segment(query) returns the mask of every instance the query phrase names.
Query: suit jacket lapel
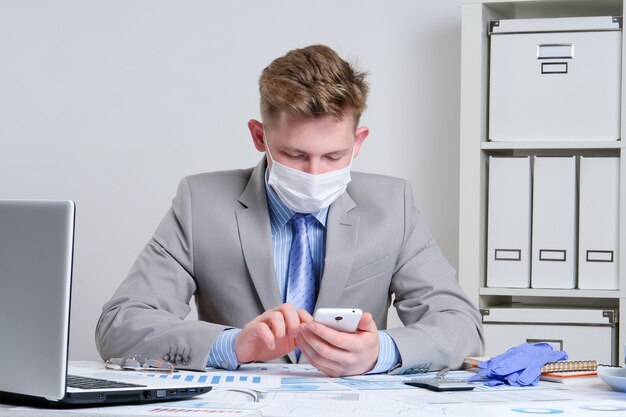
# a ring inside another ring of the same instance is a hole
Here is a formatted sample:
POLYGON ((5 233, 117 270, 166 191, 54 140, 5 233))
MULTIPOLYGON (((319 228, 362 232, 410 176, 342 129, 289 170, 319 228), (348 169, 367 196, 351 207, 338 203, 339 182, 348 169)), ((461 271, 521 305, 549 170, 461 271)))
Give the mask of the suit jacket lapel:
POLYGON ((352 267, 359 223, 359 216, 348 212, 356 205, 347 193, 343 193, 330 207, 327 222, 325 260, 325 265, 317 300, 316 307, 335 307, 340 305, 340 298, 352 267))
POLYGON ((236 215, 241 243, 246 264, 254 286, 264 309, 268 310, 282 303, 278 286, 274 264, 271 233, 264 177, 266 165, 264 158, 254 169, 247 186, 238 200, 245 206, 236 211, 236 215))

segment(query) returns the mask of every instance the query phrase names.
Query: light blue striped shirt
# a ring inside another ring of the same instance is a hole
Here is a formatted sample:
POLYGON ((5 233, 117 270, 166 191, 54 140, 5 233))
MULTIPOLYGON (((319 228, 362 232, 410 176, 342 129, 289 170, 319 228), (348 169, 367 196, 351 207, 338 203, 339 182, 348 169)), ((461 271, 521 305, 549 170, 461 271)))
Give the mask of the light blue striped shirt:
MULTIPOLYGON (((274 255, 274 262, 278 284, 283 302, 286 302, 288 265, 293 233, 289 221, 295 213, 285 205, 267 182, 268 171, 266 171, 265 180, 274 255)), ((318 290, 324 268, 326 231, 326 222, 329 208, 325 207, 321 210, 311 214, 318 220, 310 223, 307 229, 312 255, 315 275, 318 290)), ((239 366, 234 349, 234 340, 240 329, 228 329, 220 334, 211 348, 207 364, 211 367, 230 369, 235 369, 239 366)), ((379 354, 377 364, 369 373, 379 373, 388 371, 396 367, 400 362, 400 355, 395 343, 387 333, 379 331, 379 354)))
MULTIPOLYGON (((267 182, 266 176, 266 192, 268 201, 274 256, 274 264, 278 282, 278 286, 281 292, 282 301, 286 302, 289 257, 293 238, 293 232, 291 224, 289 222, 295 213, 285 205, 267 182)), ((314 272, 318 291, 324 267, 326 228, 326 223, 328 212, 328 206, 321 210, 312 214, 317 221, 312 221, 308 223, 307 230, 313 262, 314 272)))

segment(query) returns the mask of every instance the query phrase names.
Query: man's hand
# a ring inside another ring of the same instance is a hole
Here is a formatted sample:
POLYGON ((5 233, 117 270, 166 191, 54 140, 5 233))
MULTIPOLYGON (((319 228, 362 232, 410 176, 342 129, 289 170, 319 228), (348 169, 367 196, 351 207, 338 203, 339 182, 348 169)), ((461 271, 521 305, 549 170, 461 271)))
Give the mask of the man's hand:
POLYGON ((240 363, 244 363, 256 361, 267 361, 279 358, 292 351, 296 346, 295 338, 299 330, 299 325, 310 317, 306 311, 297 311, 292 304, 285 303, 263 313, 246 324, 235 339, 235 352, 240 363), (300 315, 303 315, 303 321, 301 321, 300 315))
POLYGON ((329 328, 320 323, 312 322, 310 316, 305 313, 307 317, 302 319, 304 323, 300 325, 300 332, 297 338, 297 343, 306 359, 315 367, 326 374, 334 377, 363 374, 373 369, 377 362, 379 350, 379 338, 376 325, 370 313, 364 313, 358 325, 357 331, 353 333, 340 332, 329 328))

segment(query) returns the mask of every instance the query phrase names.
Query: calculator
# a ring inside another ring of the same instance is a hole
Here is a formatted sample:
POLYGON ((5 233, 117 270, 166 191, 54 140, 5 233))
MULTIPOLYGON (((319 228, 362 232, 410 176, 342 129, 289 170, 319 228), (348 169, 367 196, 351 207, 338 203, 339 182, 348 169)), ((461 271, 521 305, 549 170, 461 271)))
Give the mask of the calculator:
POLYGON ((467 391, 472 390, 478 385, 466 381, 465 379, 457 378, 416 378, 404 381, 405 384, 418 387, 425 388, 436 391, 467 391))

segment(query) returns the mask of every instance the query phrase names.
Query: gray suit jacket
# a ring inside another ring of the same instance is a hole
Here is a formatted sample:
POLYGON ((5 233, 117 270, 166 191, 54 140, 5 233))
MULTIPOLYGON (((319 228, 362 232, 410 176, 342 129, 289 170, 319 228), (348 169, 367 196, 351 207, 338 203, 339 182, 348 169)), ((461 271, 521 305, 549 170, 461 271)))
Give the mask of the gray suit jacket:
MULTIPOLYGON (((264 311, 282 303, 275 272, 268 210, 264 181, 265 159, 254 168, 194 175, 182 180, 171 208, 138 258, 126 279, 103 309, 96 331, 96 342, 100 355, 105 358, 140 354, 158 358, 168 355, 183 368, 204 369, 211 345, 219 333, 228 328, 241 328, 250 320, 264 311), (197 308, 199 321, 183 320, 190 311, 189 302, 193 295, 197 308)), ((386 330, 396 343, 402 358, 401 372, 415 366, 435 369, 460 366, 465 356, 481 354, 483 345, 480 317, 476 309, 463 294, 455 279, 455 272, 442 254, 415 207, 410 185, 404 180, 383 176, 353 172, 347 191, 331 205, 327 221, 326 258, 316 307, 354 307, 371 312, 379 329, 386 329, 388 308, 392 299, 404 326, 386 330)), ((282 361, 295 360, 292 353, 282 361)))

